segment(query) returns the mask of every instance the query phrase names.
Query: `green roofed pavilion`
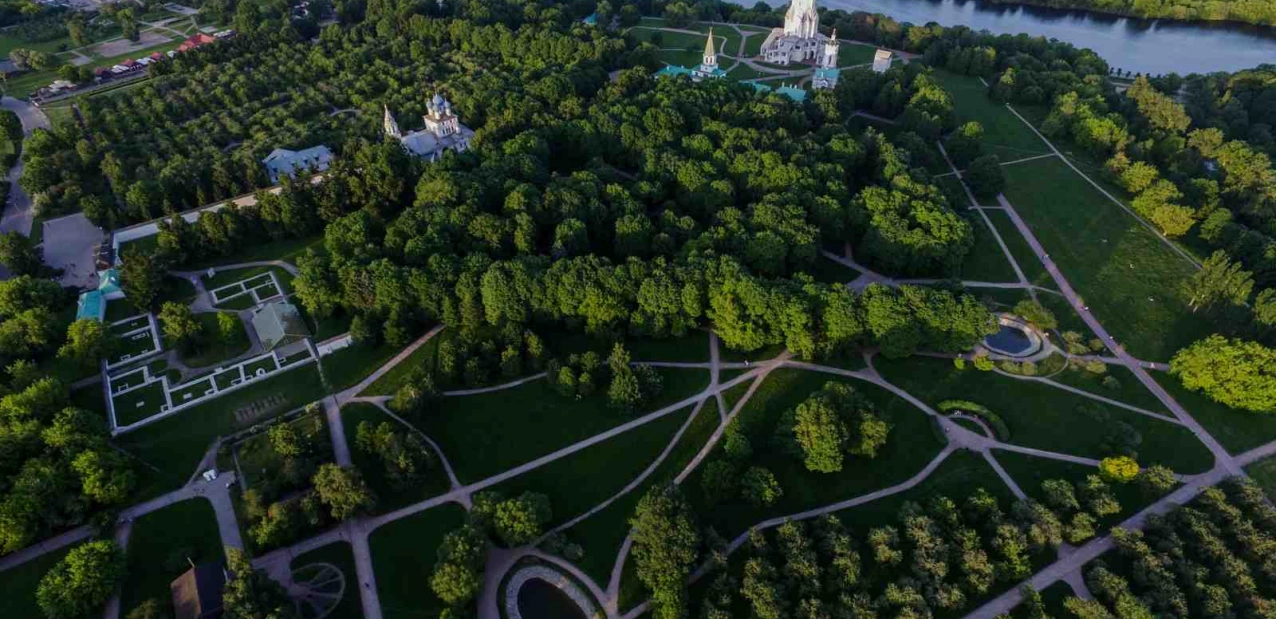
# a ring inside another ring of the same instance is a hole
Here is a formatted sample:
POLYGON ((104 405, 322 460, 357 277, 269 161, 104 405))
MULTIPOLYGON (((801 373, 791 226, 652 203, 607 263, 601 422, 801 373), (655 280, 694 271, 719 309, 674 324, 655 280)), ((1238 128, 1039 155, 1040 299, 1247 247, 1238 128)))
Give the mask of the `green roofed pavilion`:
POLYGON ((272 350, 279 346, 301 340, 310 336, 308 329, 298 309, 290 303, 280 301, 266 304, 254 313, 251 322, 265 350, 272 350))

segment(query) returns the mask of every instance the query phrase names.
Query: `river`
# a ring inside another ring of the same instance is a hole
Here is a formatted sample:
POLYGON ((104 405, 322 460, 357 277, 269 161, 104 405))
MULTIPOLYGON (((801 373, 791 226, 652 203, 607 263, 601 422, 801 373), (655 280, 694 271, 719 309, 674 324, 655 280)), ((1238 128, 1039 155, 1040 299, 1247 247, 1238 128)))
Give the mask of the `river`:
MULTIPOLYGON (((1189 23, 1160 20, 1144 20, 1077 11, 954 0, 817 0, 817 5, 829 8, 885 14, 899 21, 920 25, 933 21, 945 26, 964 25, 976 30, 987 30, 994 33, 1042 35, 1094 50, 1114 68, 1151 74, 1174 72, 1182 74, 1251 68, 1265 62, 1276 64, 1276 29, 1233 24, 1189 23)), ((776 6, 787 4, 787 0, 769 0, 769 4, 776 6)))

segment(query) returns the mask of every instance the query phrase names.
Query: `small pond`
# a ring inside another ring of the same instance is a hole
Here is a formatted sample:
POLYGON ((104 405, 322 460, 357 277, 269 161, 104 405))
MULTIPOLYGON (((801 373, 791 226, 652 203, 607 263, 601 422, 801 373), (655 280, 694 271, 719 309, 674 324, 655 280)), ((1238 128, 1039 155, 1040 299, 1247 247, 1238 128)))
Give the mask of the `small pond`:
POLYGON ((985 343, 988 347, 1000 352, 1013 355, 1027 351, 1032 345, 1032 341, 1024 331, 1017 327, 1002 324, 998 332, 985 338, 985 343))
POLYGON ((523 619, 586 619, 585 615, 580 608, 568 595, 557 587, 539 578, 530 578, 522 585, 518 593, 518 608, 523 619))

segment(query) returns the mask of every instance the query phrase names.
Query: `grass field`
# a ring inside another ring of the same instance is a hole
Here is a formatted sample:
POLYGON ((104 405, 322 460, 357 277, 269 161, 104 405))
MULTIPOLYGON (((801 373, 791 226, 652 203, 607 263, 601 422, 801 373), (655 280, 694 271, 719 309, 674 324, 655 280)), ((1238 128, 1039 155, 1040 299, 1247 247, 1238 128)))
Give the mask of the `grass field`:
POLYGON ((45 619, 46 615, 40 608, 36 599, 36 592, 40 581, 49 570, 66 556, 77 544, 73 544, 67 547, 47 553, 13 568, 0 573, 0 598, 3 602, 4 618, 9 619, 45 619))
POLYGON ((1179 290, 1195 268, 1137 221, 1099 193, 1061 161, 1046 159, 1006 167, 1007 187, 1005 194, 1097 317, 1122 345, 1139 358, 1156 361, 1167 361, 1176 350, 1214 331, 1206 317, 1190 313, 1179 290))
POLYGON ((989 209, 984 211, 988 216, 1025 276, 1029 283, 1051 289, 1055 288, 1053 279, 1010 219, 1008 215, 1002 211, 989 209))
POLYGON ((936 79, 953 98, 954 112, 959 124, 969 121, 979 122, 984 128, 983 149, 984 153, 996 154, 1004 162, 1051 152, 1047 146, 1025 125, 1001 104, 986 97, 986 89, 978 78, 960 75, 936 68, 933 74, 936 79))
MULTIPOLYGON (((848 43, 843 43, 839 45, 838 61, 838 67, 846 68, 855 65, 867 64, 872 62, 876 51, 876 46, 848 43)), ((760 48, 761 41, 765 41, 765 36, 749 38, 758 38, 760 48)))
POLYGON ((1011 265, 982 217, 974 216, 971 220, 971 226, 974 233, 975 245, 963 261, 959 276, 964 280, 995 282, 1016 282, 1017 277, 1011 265))
MULTIPOLYGON (((206 288, 210 290, 238 282, 244 282, 253 286, 265 285, 269 278, 260 278, 254 277, 267 273, 274 273, 284 290, 285 295, 293 293, 292 281, 294 277, 281 267, 266 266, 264 267, 252 267, 237 269, 218 269, 215 275, 211 278, 206 276, 201 277, 206 288)), ((225 291, 223 297, 232 291, 225 291)))
POLYGON ((154 340, 150 331, 143 331, 133 335, 116 338, 117 344, 114 354, 107 362, 111 363, 118 363, 125 360, 137 358, 157 350, 154 340))
MULTIPOLYGON (((659 32, 662 38, 661 43, 656 46, 663 49, 693 50, 698 53, 702 53, 707 40, 708 26, 703 26, 703 34, 699 35, 665 30, 658 30, 639 26, 630 30, 640 41, 649 41, 653 33, 659 32)), ((737 54, 739 42, 739 35, 732 30, 720 27, 714 34, 716 50, 719 54, 725 54, 733 56, 737 54)), ((687 29, 697 29, 693 26, 687 29)))
POLYGON ((704 445, 718 426, 719 418, 715 403, 709 401, 695 418, 666 458, 641 485, 617 500, 604 509, 567 530, 566 534, 571 541, 580 544, 586 553, 577 565, 598 582, 606 582, 618 551, 629 530, 628 521, 641 497, 653 486, 672 482, 704 445))
POLYGON ((334 392, 340 391, 355 385, 378 369, 402 349, 381 343, 376 345, 355 344, 334 352, 321 358, 320 362, 323 366, 325 374, 334 392))
POLYGON ((759 71, 741 62, 729 71, 727 77, 732 80, 739 81, 749 80, 761 77, 765 77, 772 74, 759 71))
POLYGON ((383 464, 376 456, 366 453, 356 446, 356 438, 359 424, 366 421, 378 425, 383 422, 391 423, 397 432, 410 430, 372 404, 356 402, 342 406, 341 415, 347 443, 350 447, 353 461, 378 498, 377 511, 383 513, 444 493, 450 486, 446 473, 440 461, 436 458, 434 467, 426 473, 426 482, 408 489, 394 488, 385 477, 383 464))
POLYGON ((362 619, 363 615, 359 587, 353 555, 350 544, 342 540, 293 557, 290 567, 294 571, 307 565, 318 563, 327 563, 341 570, 345 579, 345 590, 342 598, 326 619, 362 619))
POLYGON ((1271 413, 1257 413, 1233 409, 1214 401, 1205 395, 1184 388, 1178 378, 1166 373, 1151 372, 1151 376, 1198 422, 1230 453, 1234 455, 1250 450, 1276 439, 1276 420, 1271 413))
MULTIPOLYGON (((733 422, 741 424, 751 443, 753 454, 746 466, 763 466, 773 473, 783 489, 783 496, 770 508, 758 508, 738 498, 715 506, 706 503, 701 488, 702 467, 687 479, 686 486, 701 518, 729 540, 758 521, 831 503, 904 481, 921 469, 943 446, 932 430, 930 417, 906 402, 871 384, 823 373, 780 368, 769 375, 733 422), (799 457, 785 451, 773 441, 780 417, 829 382, 847 384, 874 402, 879 413, 892 427, 886 444, 874 459, 847 457, 842 472, 823 474, 808 471, 799 457)), ((705 463, 724 457, 720 442, 705 463)))
POLYGON ((249 339, 242 321, 232 313, 226 313, 234 317, 237 326, 232 339, 224 340, 219 330, 218 316, 222 313, 203 312, 195 314, 203 329, 201 341, 192 348, 189 353, 183 352, 179 353, 180 359, 187 365, 193 368, 211 366, 245 353, 250 347, 249 339))
POLYGON ((657 370, 664 378, 664 390, 657 400, 645 406, 639 414, 629 415, 608 407, 603 387, 594 395, 579 400, 558 395, 545 380, 534 381, 516 388, 478 395, 444 399, 437 409, 419 422, 419 428, 436 441, 449 458, 458 477, 465 483, 478 481, 597 434, 692 395, 707 386, 709 374, 703 370, 657 370))
MULTIPOLYGON (((613 495, 640 474, 659 456, 688 417, 691 406, 618 436, 504 482, 492 488, 508 497, 516 496, 526 491, 543 493, 550 497, 553 510, 553 521, 547 528, 558 525, 584 513, 613 495)), ((709 402, 705 408, 712 414, 717 406, 709 402)))
POLYGON ((1083 370, 1068 370, 1053 376, 1052 380, 1096 394, 1161 414, 1167 417, 1172 417, 1162 404, 1134 375, 1128 368, 1116 365, 1109 365, 1107 375, 1095 375, 1083 370), (1101 384, 1104 376, 1111 376, 1117 379, 1120 384, 1119 388, 1111 389, 1101 384))
POLYGON ((465 510, 457 504, 448 503, 380 527, 369 536, 369 542, 382 612, 387 619, 420 619, 437 617, 447 606, 435 596, 429 585, 437 549, 446 533, 460 526, 465 520, 465 510))
POLYGON ((212 506, 207 500, 191 499, 174 504, 136 519, 128 543, 128 576, 121 588, 120 616, 127 616, 132 609, 149 599, 159 599, 162 609, 171 607, 170 583, 191 568, 188 559, 196 563, 224 561, 221 540, 212 506))
POLYGON ((163 383, 157 381, 122 394, 112 395, 117 424, 123 426, 136 422, 161 412, 161 406, 167 404, 163 383))
POLYGON ((384 374, 360 394, 365 396, 382 395, 392 395, 411 378, 414 371, 419 370, 429 373, 433 371, 436 362, 438 347, 441 342, 453 337, 453 332, 444 330, 419 347, 409 356, 384 374))
POLYGON ((190 477, 215 438, 243 428, 233 414, 240 407, 274 398, 279 402, 264 415, 272 416, 315 401, 326 393, 315 368, 298 368, 190 408, 177 414, 115 439, 115 443, 162 472, 158 473, 145 469, 134 498, 143 500, 181 486, 190 477))
POLYGON ((666 64, 684 66, 684 67, 693 68, 701 64, 703 54, 699 51, 682 51, 676 50, 664 49, 655 53, 657 60, 666 64))
POLYGON ((901 360, 875 359, 874 365, 887 380, 903 388, 932 406, 945 399, 970 399, 986 406, 1005 420, 1010 431, 1009 443, 1086 457, 1101 458, 1111 454, 1103 448, 1105 437, 1092 417, 1081 411, 1081 407, 1127 424, 1140 434, 1139 462, 1144 465, 1161 463, 1183 474, 1202 472, 1212 466, 1213 460, 1209 452, 1186 428, 1098 402, 1038 382, 1018 380, 972 369, 958 371, 950 361, 915 357, 901 360))

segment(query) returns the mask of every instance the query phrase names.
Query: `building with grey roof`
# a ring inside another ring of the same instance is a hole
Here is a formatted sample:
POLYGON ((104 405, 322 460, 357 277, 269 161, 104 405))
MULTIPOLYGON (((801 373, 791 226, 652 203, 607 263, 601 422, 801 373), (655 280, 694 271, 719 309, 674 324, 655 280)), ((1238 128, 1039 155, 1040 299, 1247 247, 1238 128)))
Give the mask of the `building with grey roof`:
POLYGON ((323 145, 319 145, 297 151, 279 148, 272 151, 263 161, 266 168, 271 182, 278 183, 281 176, 294 177, 299 172, 321 172, 328 169, 333 158, 333 153, 329 148, 323 145))

